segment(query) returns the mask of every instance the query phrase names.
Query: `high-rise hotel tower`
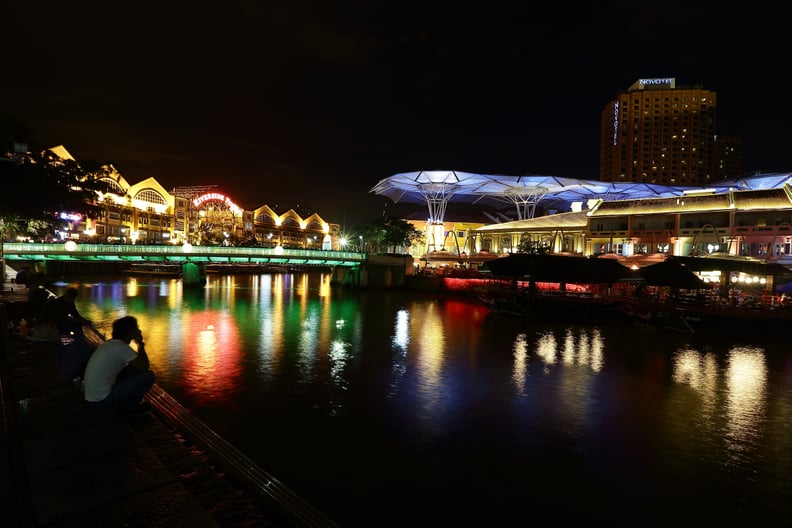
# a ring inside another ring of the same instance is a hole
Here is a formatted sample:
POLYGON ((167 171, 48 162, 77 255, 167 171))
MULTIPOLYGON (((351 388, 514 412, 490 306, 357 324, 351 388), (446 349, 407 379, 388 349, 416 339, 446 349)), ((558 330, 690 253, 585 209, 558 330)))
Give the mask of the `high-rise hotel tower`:
POLYGON ((687 186, 707 186, 719 180, 738 177, 741 172, 741 141, 736 138, 717 135, 717 93, 700 87, 677 87, 675 78, 641 78, 606 106, 601 115, 600 181, 635 182, 687 186))

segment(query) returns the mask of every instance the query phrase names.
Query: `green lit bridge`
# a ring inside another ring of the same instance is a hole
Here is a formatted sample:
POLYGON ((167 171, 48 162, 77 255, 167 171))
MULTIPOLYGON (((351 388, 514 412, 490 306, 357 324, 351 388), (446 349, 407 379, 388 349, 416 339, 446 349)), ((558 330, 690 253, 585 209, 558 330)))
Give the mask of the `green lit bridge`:
POLYGON ((222 263, 237 263, 336 266, 351 267, 357 266, 366 261, 366 254, 357 252, 272 248, 208 246, 193 246, 89 244, 11 243, 4 243, 0 255, 10 263, 14 261, 74 261, 125 262, 222 263))
POLYGON ((356 252, 274 248, 205 246, 87 244, 68 242, 66 244, 38 243, 3 243, 0 247, 0 260, 13 267, 28 266, 39 268, 60 268, 69 263, 81 265, 81 270, 91 272, 90 264, 123 266, 138 263, 161 263, 184 264, 189 262, 206 265, 228 266, 254 264, 262 265, 330 268, 337 282, 362 286, 396 286, 404 283, 404 275, 412 275, 412 256, 382 256, 356 252))

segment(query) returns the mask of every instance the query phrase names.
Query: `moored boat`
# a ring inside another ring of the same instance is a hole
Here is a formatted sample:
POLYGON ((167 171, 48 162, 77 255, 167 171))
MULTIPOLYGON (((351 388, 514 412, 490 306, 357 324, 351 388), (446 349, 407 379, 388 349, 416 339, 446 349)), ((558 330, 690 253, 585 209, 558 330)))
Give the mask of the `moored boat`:
POLYGON ((126 274, 138 276, 152 276, 181 277, 182 273, 182 264, 178 263, 146 262, 132 263, 122 271, 126 274))

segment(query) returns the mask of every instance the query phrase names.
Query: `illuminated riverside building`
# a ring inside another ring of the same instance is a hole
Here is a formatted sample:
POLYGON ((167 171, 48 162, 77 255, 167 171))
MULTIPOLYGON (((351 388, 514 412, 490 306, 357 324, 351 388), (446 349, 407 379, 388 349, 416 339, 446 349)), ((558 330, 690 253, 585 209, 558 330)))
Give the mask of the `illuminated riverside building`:
POLYGON ((719 135, 717 127, 717 93, 703 88, 677 86, 675 78, 650 78, 638 80, 628 89, 606 105, 601 114, 600 167, 599 176, 601 181, 618 182, 639 182, 669 185, 696 186, 709 186, 715 181, 738 177, 741 173, 741 141, 737 138, 719 135))
MULTIPOLYGON (((292 209, 280 214, 265 204, 251 211, 239 207, 232 198, 218 191, 215 186, 178 187, 169 192, 153 177, 132 185, 111 166, 108 173, 99 179, 106 189, 98 193, 94 204, 100 208, 95 218, 63 215, 70 228, 61 237, 79 241, 99 243, 225 245, 259 245, 265 247, 336 250, 341 250, 340 225, 327 222, 316 213, 304 218, 292 209)), ((66 149, 61 146, 50 149, 63 159, 73 159, 66 149)))
MULTIPOLYGON (((757 174, 750 177, 722 181, 711 187, 683 187, 638 183, 609 183, 542 176, 510 176, 477 174, 452 171, 422 171, 398 174, 380 182, 371 192, 417 203, 425 199, 430 205, 429 211, 443 211, 454 202, 495 205, 511 200, 521 205, 514 197, 531 197, 541 214, 510 221, 493 218, 493 222, 464 232, 464 236, 439 236, 434 240, 443 240, 442 244, 417 248, 416 260, 431 265, 433 252, 446 254, 443 265, 474 265, 484 259, 528 248, 532 250, 592 256, 609 254, 621 258, 643 259, 652 257, 658 261, 667 255, 685 256, 718 253, 754 257, 771 261, 792 259, 792 173, 757 174), (427 197, 426 188, 443 189, 442 195, 447 202, 442 208, 432 201, 440 192, 427 197)), ((414 226, 444 234, 455 229, 443 216, 426 223, 412 221, 414 226)))
POLYGON ((648 198, 629 200, 595 200, 586 211, 561 213, 525 220, 485 226, 476 230, 484 244, 488 243, 497 253, 506 252, 521 240, 529 240, 553 253, 569 253, 590 256, 609 254, 619 257, 631 258, 639 262, 643 259, 661 260, 668 255, 684 256, 717 253, 753 257, 769 261, 789 261, 792 254, 792 176, 787 174, 781 187, 752 190, 732 190, 719 194, 713 189, 690 192, 678 197, 648 198))

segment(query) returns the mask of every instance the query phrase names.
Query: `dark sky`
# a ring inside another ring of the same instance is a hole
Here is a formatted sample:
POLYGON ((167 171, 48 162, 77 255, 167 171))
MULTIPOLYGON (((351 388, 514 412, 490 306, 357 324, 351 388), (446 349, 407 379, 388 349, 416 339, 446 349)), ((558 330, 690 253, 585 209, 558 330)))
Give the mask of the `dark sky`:
POLYGON ((297 206, 348 226, 373 218, 391 201, 368 192, 378 181, 399 172, 439 169, 514 175, 531 174, 598 179, 600 112, 609 101, 640 77, 675 77, 680 85, 700 84, 718 93, 719 132, 744 139, 744 172, 792 171, 792 105, 787 103, 790 91, 789 27, 783 9, 764 9, 762 2, 589 2, 474 2, 284 1, 229 1, 221 2, 9 2, 2 9, 3 76, 0 85, 0 110, 26 123, 34 132, 37 146, 64 145, 77 159, 111 163, 132 183, 153 176, 169 190, 181 185, 216 185, 247 209, 266 203, 280 212, 297 206))

